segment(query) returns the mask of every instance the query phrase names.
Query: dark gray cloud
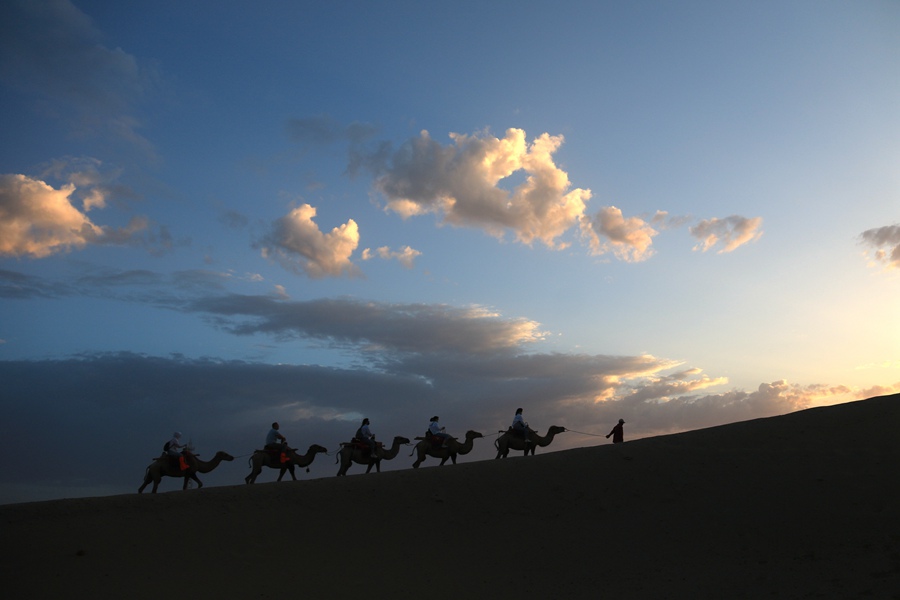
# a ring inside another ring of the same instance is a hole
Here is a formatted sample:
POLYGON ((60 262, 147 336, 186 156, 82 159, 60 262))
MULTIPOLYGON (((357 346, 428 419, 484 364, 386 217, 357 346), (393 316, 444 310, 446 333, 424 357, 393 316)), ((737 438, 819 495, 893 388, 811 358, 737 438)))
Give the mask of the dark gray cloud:
POLYGON ((137 106, 158 84, 160 76, 152 66, 139 63, 136 58, 120 48, 104 47, 102 35, 89 17, 67 0, 36 2, 13 0, 0 5, 0 81, 17 92, 36 99, 44 114, 63 119, 76 133, 108 135, 150 150, 149 144, 138 132, 140 122, 137 116, 137 106))
POLYGON ((214 315, 223 327, 238 335, 267 334, 283 337, 299 337, 332 341, 339 345, 352 344, 364 352, 426 352, 481 353, 509 350, 540 339, 538 324, 530 320, 502 318, 479 307, 461 308, 447 305, 421 304, 387 304, 346 298, 288 301, 269 296, 247 296, 230 294, 200 298, 184 307, 185 311, 214 315))
POLYGON ((289 137, 296 142, 318 145, 330 144, 338 141, 359 144, 367 141, 374 137, 378 131, 376 127, 368 123, 355 122, 345 125, 328 115, 320 115, 315 117, 297 118, 288 120, 286 127, 289 137))

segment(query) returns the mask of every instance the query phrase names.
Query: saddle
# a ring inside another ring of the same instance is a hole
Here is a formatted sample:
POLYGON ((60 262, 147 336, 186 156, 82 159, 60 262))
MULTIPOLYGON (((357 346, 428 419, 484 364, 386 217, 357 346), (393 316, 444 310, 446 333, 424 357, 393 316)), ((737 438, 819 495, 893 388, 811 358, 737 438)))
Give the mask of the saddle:
POLYGON ((187 471, 190 467, 188 463, 184 454, 179 454, 178 456, 174 456, 166 454, 165 457, 168 462, 169 467, 173 469, 177 468, 182 471, 187 471))
MULTIPOLYGON (((430 431, 426 431, 424 438, 430 445, 434 449, 439 449, 444 447, 445 439, 441 437, 433 435, 430 431)), ((448 441, 455 438, 450 437, 445 440, 448 441)))
POLYGON ((507 433, 514 437, 527 440, 526 432, 530 432, 530 430, 516 429, 511 426, 507 429, 507 433))
MULTIPOLYGON (((365 455, 369 455, 371 448, 367 442, 356 437, 353 437, 349 443, 344 443, 352 449, 361 451, 365 455)), ((382 442, 376 441, 376 448, 382 448, 383 446, 382 442)))
POLYGON ((256 450, 256 452, 263 452, 267 454, 272 460, 276 460, 283 464, 288 462, 291 460, 289 456, 287 456, 287 450, 296 450, 294 449, 285 449, 285 450, 270 448, 265 448, 261 450, 256 450))

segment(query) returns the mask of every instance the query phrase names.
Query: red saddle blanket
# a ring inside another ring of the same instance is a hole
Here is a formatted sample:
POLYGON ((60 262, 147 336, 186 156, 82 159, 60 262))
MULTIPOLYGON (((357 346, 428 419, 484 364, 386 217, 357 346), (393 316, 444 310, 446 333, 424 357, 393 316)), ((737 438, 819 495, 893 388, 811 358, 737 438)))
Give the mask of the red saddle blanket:
POLYGON ((169 464, 171 468, 177 468, 182 471, 186 471, 190 468, 185 456, 181 455, 177 456, 178 457, 169 455, 167 457, 169 464))

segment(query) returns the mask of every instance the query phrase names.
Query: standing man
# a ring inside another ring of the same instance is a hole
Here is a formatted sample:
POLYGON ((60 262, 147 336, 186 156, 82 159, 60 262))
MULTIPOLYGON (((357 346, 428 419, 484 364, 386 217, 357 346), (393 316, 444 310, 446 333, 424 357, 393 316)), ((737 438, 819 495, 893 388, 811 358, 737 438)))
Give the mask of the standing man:
POLYGON ((613 444, 620 443, 624 442, 624 437, 623 426, 626 422, 622 419, 619 419, 618 423, 611 431, 606 437, 607 438, 613 435, 613 444))

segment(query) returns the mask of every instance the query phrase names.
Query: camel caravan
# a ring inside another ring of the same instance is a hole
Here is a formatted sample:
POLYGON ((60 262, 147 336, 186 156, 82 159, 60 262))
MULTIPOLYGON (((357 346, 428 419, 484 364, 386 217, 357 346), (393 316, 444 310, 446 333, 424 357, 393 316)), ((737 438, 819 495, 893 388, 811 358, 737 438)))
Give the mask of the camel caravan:
MULTIPOLYGON (((189 445, 181 444, 181 432, 176 432, 164 446, 163 453, 146 468, 143 482, 137 491, 141 494, 152 481, 152 493, 156 493, 163 476, 183 479, 183 491, 193 480, 201 488, 203 484, 196 474, 212 472, 222 461, 233 461, 234 457, 223 451, 217 452, 211 461, 202 461, 189 445)), ((327 448, 313 443, 303 455, 288 445, 287 440, 280 432, 279 424, 275 422, 267 435, 264 448, 252 451, 247 462, 252 472, 244 478, 245 484, 254 484, 264 467, 280 470, 276 481, 281 482, 286 473, 290 473, 292 480, 297 481, 295 468, 305 468, 309 473, 309 466, 318 454, 328 454, 327 448)), ((342 442, 336 453, 336 463, 341 463, 336 476, 344 476, 354 463, 366 466, 366 474, 374 469, 379 473, 382 460, 391 460, 398 456, 401 446, 410 445, 410 439, 396 435, 390 447, 385 447, 371 432, 369 419, 365 419, 350 442, 342 442)), ((455 465, 458 456, 470 453, 473 449, 475 439, 484 437, 482 433, 472 430, 467 431, 463 441, 446 433, 435 415, 424 435, 415 437, 416 442, 409 456, 417 455, 412 467, 417 468, 429 456, 440 460, 439 466, 443 466, 449 459, 455 465)), ((505 431, 499 431, 494 444, 497 451, 496 459, 506 458, 511 450, 522 451, 524 456, 534 455, 536 448, 549 446, 557 434, 567 431, 564 427, 552 426, 543 437, 525 423, 521 407, 517 412, 512 425, 505 431)))

